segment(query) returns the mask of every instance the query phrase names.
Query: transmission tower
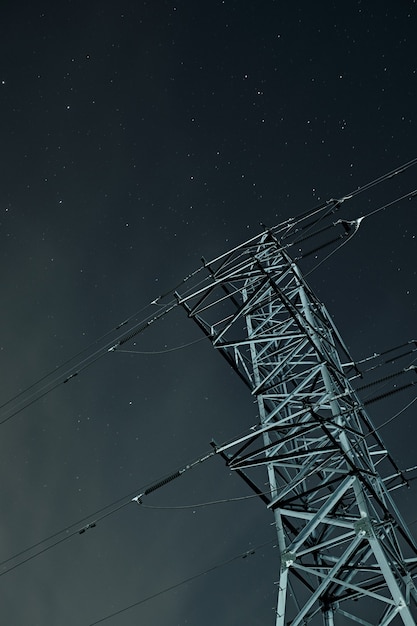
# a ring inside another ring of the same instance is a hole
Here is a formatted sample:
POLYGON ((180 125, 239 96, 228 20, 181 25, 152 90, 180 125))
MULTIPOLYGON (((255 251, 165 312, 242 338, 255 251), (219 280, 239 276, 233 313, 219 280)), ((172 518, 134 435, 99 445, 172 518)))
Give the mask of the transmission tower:
MULTIPOLYGON (((358 371, 328 313, 309 287, 296 262, 288 255, 288 248, 272 229, 263 233, 205 265, 209 273, 207 284, 177 295, 178 301, 247 386, 258 404, 259 424, 252 431, 218 450, 229 465, 256 490, 274 516, 280 559, 276 615, 276 626, 296 626, 323 623, 328 626, 352 621, 367 626, 384 626, 395 623, 414 626, 417 594, 412 575, 417 570, 417 547, 392 498, 391 491, 407 483, 406 479, 387 450, 350 381, 358 371), (264 494, 265 472, 268 478, 268 495, 264 494)), ((356 230, 359 223, 338 221, 344 238, 356 230)))

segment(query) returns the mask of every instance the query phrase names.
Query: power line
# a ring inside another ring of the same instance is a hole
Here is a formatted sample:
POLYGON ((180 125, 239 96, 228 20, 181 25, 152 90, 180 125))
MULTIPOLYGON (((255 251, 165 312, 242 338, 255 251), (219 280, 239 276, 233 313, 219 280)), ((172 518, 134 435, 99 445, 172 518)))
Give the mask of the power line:
MULTIPOLYGON (((125 343, 135 336, 143 332, 156 321, 160 319, 178 305, 176 301, 172 301, 157 314, 150 315, 133 326, 128 333, 121 334, 110 342, 107 343, 85 358, 67 369, 45 384, 39 389, 33 391, 28 397, 23 397, 27 392, 33 389, 41 382, 45 380, 49 376, 55 373, 66 364, 74 360, 75 356, 69 359, 63 364, 43 377, 15 396, 7 401, 3 406, 3 414, 12 411, 0 421, 0 426, 7 422, 27 408, 46 396, 61 385, 67 383, 106 355, 125 343), (15 400, 19 400, 15 409, 11 407, 7 410, 6 406, 12 404, 15 400)), ((87 348, 77 353, 82 354, 87 351, 87 348)), ((103 337, 107 336, 110 333, 106 333, 103 337)), ((116 327, 119 328, 125 324, 123 324, 116 327)), ((95 345, 98 341, 89 345, 95 345)))
POLYGON ((183 344, 171 348, 167 348, 163 350, 153 351, 148 351, 128 350, 118 349, 117 352, 119 353, 123 353, 143 355, 155 355, 164 354, 180 350, 191 346, 206 340, 208 338, 204 336, 196 340, 183 344))
MULTIPOLYGON (((110 352, 114 352, 133 338, 146 330, 157 320, 161 319, 178 305, 178 301, 173 299, 164 305, 158 305, 162 309, 156 314, 152 313, 136 323, 126 332, 117 336, 80 361, 74 364, 58 375, 57 372, 71 362, 78 356, 87 352, 89 348, 99 343, 102 339, 107 337, 127 324, 142 311, 150 306, 158 304, 157 300, 167 294, 163 294, 118 325, 112 330, 107 332, 88 346, 43 376, 37 381, 5 402, 0 408, 0 426, 7 422, 27 408, 41 399, 63 384, 67 383, 110 352), (53 375, 57 374, 54 378, 36 390, 37 385, 53 375), (5 408, 20 398, 15 408, 5 408), (35 389, 28 397, 24 397, 31 389, 35 389), (7 414, 2 420, 1 414, 7 414)), ((198 272, 204 268, 200 268, 185 278, 181 284, 198 272)), ((208 277, 199 282, 205 282, 208 277)))
POLYGON ((417 189, 413 189, 415 190, 409 192, 398 198, 376 209, 370 211, 366 214, 359 219, 364 219, 380 212, 388 208, 401 201, 406 199, 410 199, 417 196, 417 189))
POLYGON ((354 197, 359 194, 395 176, 404 172, 408 169, 417 164, 417 156, 409 161, 403 164, 387 173, 382 175, 351 192, 346 196, 349 198, 354 197))
POLYGON ((89 626, 94 626, 108 620, 149 601, 158 597, 183 585, 193 581, 200 577, 226 566, 238 560, 246 558, 253 555, 262 548, 272 543, 276 540, 272 540, 259 545, 253 548, 240 553, 228 559, 218 563, 208 568, 180 581, 162 589, 133 603, 90 623, 89 626))
MULTIPOLYGON (((10 557, 0 562, 0 566, 6 565, 8 563, 44 544, 50 541, 54 538, 67 532, 67 534, 54 542, 44 547, 35 553, 28 556, 24 559, 0 572, 0 577, 5 575, 54 548, 77 535, 83 534, 87 530, 96 527, 97 523, 103 519, 112 515, 131 503, 131 499, 129 501, 115 508, 99 517, 94 517, 91 515, 83 519, 89 519, 93 518, 94 520, 81 528, 68 532, 72 528, 78 524, 76 522, 65 528, 36 543, 29 547, 24 549, 10 557)), ((106 508, 113 505, 108 505, 106 508)))
POLYGON ((0 405, 0 410, 17 399, 48 378, 86 352, 91 348, 113 333, 129 323, 130 320, 134 318, 151 305, 147 304, 131 316, 113 328, 94 340, 84 348, 67 359, 55 368, 51 370, 20 392, 16 394, 0 405))
POLYGON ((216 455, 218 451, 210 450, 202 456, 195 458, 191 461, 168 475, 165 475, 156 482, 148 485, 143 492, 138 493, 137 489, 108 505, 72 524, 54 533, 48 537, 24 549, 0 562, 0 567, 5 565, 18 558, 45 544, 64 533, 68 533, 64 537, 45 547, 5 570, 0 572, 0 576, 4 575, 69 539, 78 534, 82 534, 88 530, 96 527, 97 523, 116 513, 133 502, 141 504, 143 497, 155 491, 183 474, 216 455), (78 526, 87 520, 91 520, 86 524, 69 533, 74 527, 78 526))
MULTIPOLYGON (((406 199, 410 199, 417 196, 417 189, 416 189, 382 206, 370 211, 352 222, 345 222, 353 227, 353 231, 349 234, 346 237, 339 245, 326 256, 317 263, 314 267, 304 274, 304 278, 308 276, 314 271, 315 271, 347 243, 357 232, 362 221, 369 217, 395 205, 400 202, 406 199)), ((332 225, 335 226, 343 220, 340 220, 332 225)), ((305 258, 305 254, 300 258, 305 258)))
POLYGON ((417 401, 417 396, 407 404, 400 410, 394 415, 372 431, 371 431, 365 435, 368 436, 380 430, 396 419, 403 413, 412 405, 417 401))
MULTIPOLYGON (((134 324, 125 333, 119 333, 115 340, 108 342, 74 365, 68 368, 60 375, 56 376, 58 370, 62 369, 108 337, 128 325, 137 314, 126 320, 91 343, 85 348, 18 394, 0 406, 0 410, 22 397, 51 376, 55 375, 54 379, 49 383, 23 401, 24 406, 18 406, 15 411, 0 421, 0 426, 38 400, 42 398, 60 385, 68 382, 95 363, 109 352, 134 352, 118 348, 141 333, 157 320, 161 319, 178 305, 177 300, 171 300, 167 305, 160 305, 159 301, 172 293, 171 289, 144 307, 140 311, 147 309, 150 305, 157 305, 163 308, 155 315, 150 315, 134 324)), ((116 513, 133 501, 129 500, 106 512, 102 511, 115 505, 115 503, 98 511, 104 513, 98 517, 96 512, 94 520, 83 527, 73 531, 62 537, 4 571, 0 572, 0 576, 9 572, 48 551, 78 534, 82 534, 88 530, 94 528, 98 522, 116 513)), ((345 245, 357 231, 361 220, 378 213, 400 201, 417 196, 417 189, 385 205, 371 211, 357 220, 356 228, 346 236, 340 245, 315 266, 309 273, 313 271, 345 245)), ((155 597, 208 572, 230 562, 229 560, 170 587, 93 623, 97 624, 135 606, 155 597)), ((155 507, 142 505, 147 508, 164 508, 177 509, 194 508, 260 497, 258 493, 254 496, 233 498, 177 507, 155 507)), ((415 398, 393 416, 378 427, 367 433, 365 437, 372 435, 396 419, 415 402, 415 398)), ((68 529, 59 532, 4 561, 3 565, 37 547, 57 537, 68 529)), ((154 485, 148 487, 142 495, 146 495, 181 475, 182 471, 178 471, 154 485)), ((161 354, 183 348, 206 339, 204 337, 193 342, 162 351, 154 351, 149 354, 161 354)), ((200 268, 182 280, 181 285, 204 268, 200 268)), ((321 218, 309 226, 306 232, 316 227, 321 218)), ((318 235, 322 231, 310 233, 305 239, 318 235)), ((132 499, 139 502, 141 495, 132 499)), ((394 172, 391 176, 398 174, 399 170, 394 172)), ((327 206, 326 218, 330 210, 327 206)), ((381 180, 390 177, 386 174, 381 180)), ((340 220, 331 226, 342 222, 340 220)), ((343 201, 351 197, 344 197, 343 201)))
MULTIPOLYGON (((165 305, 159 305, 160 301, 170 295, 174 294, 178 288, 202 271, 204 266, 198 268, 189 274, 176 285, 159 296, 113 328, 102 335, 80 351, 24 389, 0 405, 0 416, 8 411, 6 407, 21 399, 15 408, 10 407, 11 413, 0 419, 0 425, 4 424, 33 404, 50 393, 62 384, 66 383, 99 360, 109 351, 113 351, 145 330, 155 321, 161 318, 176 306, 177 302, 172 300, 165 305), (63 373, 57 374, 65 367, 115 332, 124 327, 142 312, 152 305, 162 306, 163 310, 156 315, 151 315, 133 325, 126 334, 119 334, 113 342, 109 342, 82 360, 69 367, 63 373), (36 387, 53 376, 55 377, 37 390, 36 387), (25 398, 30 390, 35 390, 29 396, 25 398)), ((313 228, 331 213, 339 209, 342 203, 367 190, 405 171, 417 163, 417 157, 375 179, 337 200, 332 199, 321 205, 303 213, 296 217, 287 219, 274 227, 271 231, 286 231, 285 238, 294 227, 310 217, 319 215, 317 219, 305 227, 307 232, 313 228), (324 211, 324 215, 320 215, 324 211)), ((314 271, 340 249, 356 233, 357 227, 340 245, 308 272, 314 271)), ((403 199, 417 195, 416 190, 388 204, 371 211, 360 219, 364 218, 383 210, 403 199)), ((257 235, 237 248, 259 239, 257 235)))
POLYGON ((305 274, 304 275, 305 277, 309 276, 312 272, 316 270, 332 256, 345 245, 349 242, 352 237, 356 234, 357 230, 356 228, 351 234, 347 237, 331 252, 326 256, 319 262, 309 271, 305 274))
MULTIPOLYGON (((317 215, 325 210, 324 218, 329 214, 337 211, 341 206, 345 202, 352 199, 356 196, 404 172, 417 164, 417 156, 411 160, 359 187, 338 199, 333 198, 307 212, 301 214, 295 218, 291 218, 275 226, 272 230, 283 230, 286 228, 287 232, 284 238, 288 236, 288 234, 294 227, 310 217, 317 215)), ((313 225, 322 220, 321 216, 313 225)), ((307 225, 307 230, 309 229, 307 225)))
MULTIPOLYGON (((258 493, 254 495, 222 499, 187 505, 165 506, 144 505, 141 499, 179 477, 185 472, 213 457, 224 449, 233 445, 238 440, 234 438, 229 442, 224 443, 202 456, 195 458, 194 460, 146 487, 143 492, 138 493, 137 489, 60 530, 5 559, 0 562, 0 567, 5 565, 41 546, 66 533, 64 537, 44 547, 34 554, 31 554, 24 559, 0 572, 0 577, 14 570, 77 535, 83 534, 88 530, 95 528, 99 522, 113 515, 133 502, 138 503, 142 508, 166 510, 180 510, 200 508, 215 505, 242 501, 257 498, 262 494, 258 493), (79 526, 89 519, 87 524, 79 526)), ((364 434, 364 439, 375 434, 380 430, 396 419, 410 407, 413 403, 417 401, 417 396, 393 416, 377 427, 364 434)), ((261 431, 254 431, 252 435, 243 434, 244 439, 258 437, 261 431)), ((386 350, 383 354, 392 350, 386 350)), ((268 427, 273 428, 273 424, 268 427)))
POLYGON ((229 498, 216 500, 193 504, 172 506, 162 506, 148 505, 141 503, 141 508, 156 510, 184 510, 202 508, 215 505, 222 504, 239 502, 248 500, 258 498, 263 495, 267 495, 271 493, 268 491, 245 496, 229 498))

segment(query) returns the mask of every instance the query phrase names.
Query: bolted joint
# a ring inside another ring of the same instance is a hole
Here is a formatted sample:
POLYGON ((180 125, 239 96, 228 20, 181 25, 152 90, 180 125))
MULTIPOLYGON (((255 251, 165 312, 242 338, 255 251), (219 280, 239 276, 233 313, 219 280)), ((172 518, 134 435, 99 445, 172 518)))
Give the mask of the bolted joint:
POLYGON ((285 552, 281 553, 281 567, 282 569, 286 569, 290 567, 294 562, 296 558, 296 554, 292 552, 285 552))
POLYGON ((368 517, 358 520, 354 525, 355 532, 358 536, 366 538, 370 538, 374 537, 373 527, 368 517))

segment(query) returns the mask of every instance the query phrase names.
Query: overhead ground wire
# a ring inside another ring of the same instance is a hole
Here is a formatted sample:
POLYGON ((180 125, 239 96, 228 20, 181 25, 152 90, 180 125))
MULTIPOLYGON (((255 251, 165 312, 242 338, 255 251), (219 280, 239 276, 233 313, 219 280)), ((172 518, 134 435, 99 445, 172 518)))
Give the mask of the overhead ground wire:
POLYGON ((354 197, 359 194, 385 181, 394 177, 395 176, 404 172, 408 169, 417 164, 417 156, 409 161, 386 173, 369 182, 362 186, 357 187, 357 188, 344 196, 348 198, 354 197))
MULTIPOLYGON (((325 217, 335 209, 338 210, 343 202, 353 199, 356 196, 388 180, 414 166, 417 164, 417 157, 382 175, 346 194, 342 197, 338 199, 333 198, 313 209, 309 212, 305 212, 295 218, 291 218, 274 227, 270 230, 281 229, 286 223, 291 229, 296 225, 302 222, 306 219, 327 209, 325 212, 325 217)), ((318 221, 322 221, 320 217, 318 221)))

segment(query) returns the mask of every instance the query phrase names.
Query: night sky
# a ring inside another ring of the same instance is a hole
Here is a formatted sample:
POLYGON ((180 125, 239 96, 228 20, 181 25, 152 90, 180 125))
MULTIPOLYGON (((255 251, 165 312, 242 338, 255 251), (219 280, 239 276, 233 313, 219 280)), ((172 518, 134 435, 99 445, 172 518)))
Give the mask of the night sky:
MULTIPOLYGON (((273 625, 279 562, 271 513, 255 498, 202 507, 173 508, 253 495, 246 485, 216 457, 148 496, 142 508, 133 503, 113 511, 154 482, 209 451, 211 439, 226 442, 258 422, 252 396, 179 307, 114 353, 102 350, 125 329, 113 330, 126 319, 139 324, 160 309, 149 303, 209 259, 289 217, 300 214, 329 199, 341 197, 416 157, 417 45, 416 0, 289 2, 262 0, 163 1, 1 2, 0 106, 1 160, 0 237, 2 299, 0 344, 1 390, 1 421, 1 530, 0 609, 2 623, 14 626, 85 626, 206 570, 217 569, 103 622, 110 625, 273 625), (254 554, 217 567, 253 548, 254 554), (95 520, 98 524, 81 535, 77 531, 95 520), (54 535, 50 540, 16 557, 20 552, 54 535), (63 384, 66 375, 80 373, 63 384)), ((354 238, 314 270, 321 257, 304 266, 310 286, 327 306, 355 360, 417 338, 416 198, 406 199, 365 219, 354 238)), ((340 217, 358 218, 416 189, 416 166, 346 202, 340 217)), ((402 469, 417 465, 414 404, 380 432, 402 469)), ((378 427, 413 399, 413 392, 370 406, 370 416, 378 427)), ((398 494, 397 501, 414 535, 417 531, 416 482, 398 494)))

